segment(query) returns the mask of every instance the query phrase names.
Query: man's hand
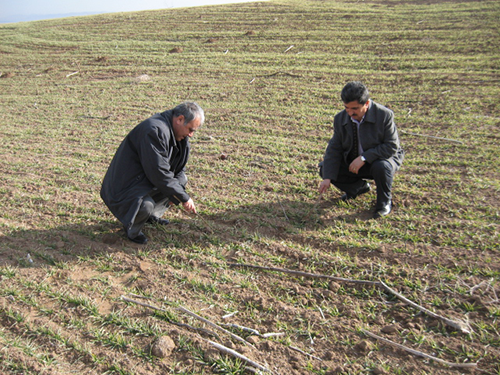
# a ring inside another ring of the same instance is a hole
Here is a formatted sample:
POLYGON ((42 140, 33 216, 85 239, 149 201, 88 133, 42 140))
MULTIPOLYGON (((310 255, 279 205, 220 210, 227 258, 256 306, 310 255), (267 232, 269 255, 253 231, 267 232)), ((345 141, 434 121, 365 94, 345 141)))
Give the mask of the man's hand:
POLYGON ((192 199, 190 198, 187 202, 183 202, 182 204, 185 210, 194 214, 196 214, 196 208, 194 203, 192 199))
POLYGON ((351 164, 349 166, 349 170, 351 173, 358 174, 360 168, 364 166, 365 162, 361 160, 361 156, 358 156, 357 158, 353 160, 351 164))
POLYGON ((320 184, 319 189, 319 193, 322 194, 330 187, 331 181, 330 179, 324 179, 320 184))

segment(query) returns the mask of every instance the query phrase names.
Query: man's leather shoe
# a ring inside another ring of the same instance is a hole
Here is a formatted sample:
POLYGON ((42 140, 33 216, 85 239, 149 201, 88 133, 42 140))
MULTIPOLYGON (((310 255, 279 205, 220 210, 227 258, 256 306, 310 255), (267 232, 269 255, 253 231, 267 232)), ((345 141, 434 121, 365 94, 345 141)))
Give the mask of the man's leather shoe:
POLYGON ((155 216, 150 216, 148 220, 146 221, 149 223, 156 223, 162 225, 168 225, 170 223, 169 220, 160 218, 155 216))
POLYGON ((147 237, 141 232, 139 232, 139 233, 136 237, 132 238, 128 236, 126 237, 133 242, 140 244, 146 244, 148 241, 147 237))
POLYGON ((387 215, 391 212, 392 207, 392 203, 390 201, 388 204, 381 209, 376 210, 373 216, 374 219, 377 219, 387 215))
POLYGON ((358 196, 366 193, 370 191, 370 187, 369 183, 366 183, 364 187, 358 191, 359 192, 355 195, 354 196, 346 193, 341 196, 341 200, 346 202, 349 200, 354 199, 358 196))

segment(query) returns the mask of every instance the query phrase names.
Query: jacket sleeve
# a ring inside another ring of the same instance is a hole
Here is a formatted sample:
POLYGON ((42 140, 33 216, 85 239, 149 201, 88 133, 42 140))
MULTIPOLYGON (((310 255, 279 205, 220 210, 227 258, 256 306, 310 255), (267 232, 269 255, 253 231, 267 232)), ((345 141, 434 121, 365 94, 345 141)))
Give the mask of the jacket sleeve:
POLYGON ((323 163, 323 178, 325 179, 336 180, 338 177, 340 165, 343 157, 342 132, 342 127, 340 123, 339 116, 337 115, 334 120, 334 131, 333 135, 328 144, 325 153, 323 163))
POLYGON ((375 128, 369 132, 369 138, 362 141, 364 151, 363 155, 370 164, 376 160, 388 160, 396 154, 399 148, 399 140, 393 112, 387 109, 384 110, 379 107, 376 124, 369 124, 375 128))
POLYGON ((172 144, 173 140, 169 139, 168 135, 161 131, 158 127, 152 126, 144 136, 140 139, 139 154, 140 160, 145 173, 149 181, 174 203, 186 202, 190 199, 189 195, 185 192, 184 186, 187 181, 184 171, 184 165, 177 175, 171 171, 171 160, 174 146, 172 144))

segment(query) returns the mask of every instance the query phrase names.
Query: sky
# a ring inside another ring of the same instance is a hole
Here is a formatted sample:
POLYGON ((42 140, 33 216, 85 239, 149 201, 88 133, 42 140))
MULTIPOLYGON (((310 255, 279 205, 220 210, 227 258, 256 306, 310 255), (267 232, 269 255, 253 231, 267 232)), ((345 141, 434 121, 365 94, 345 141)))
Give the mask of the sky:
POLYGON ((148 10, 220 4, 233 3, 252 0, 0 0, 0 23, 8 23, 80 15, 148 10))

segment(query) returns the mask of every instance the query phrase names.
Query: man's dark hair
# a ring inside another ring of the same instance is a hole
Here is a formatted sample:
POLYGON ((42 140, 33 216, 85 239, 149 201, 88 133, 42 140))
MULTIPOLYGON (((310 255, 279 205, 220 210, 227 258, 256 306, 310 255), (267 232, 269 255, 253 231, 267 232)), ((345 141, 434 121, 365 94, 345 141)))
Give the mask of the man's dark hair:
POLYGON ((204 112, 202 108, 198 104, 194 102, 188 102, 186 101, 176 106, 173 110, 173 116, 175 117, 184 116, 184 125, 186 125, 193 120, 198 117, 200 118, 200 126, 203 125, 205 117, 204 116, 204 112))
POLYGON ((370 99, 369 91, 364 84, 358 81, 354 81, 346 84, 342 90, 341 94, 341 98, 344 103, 349 103, 353 101, 357 101, 363 105, 370 99))

